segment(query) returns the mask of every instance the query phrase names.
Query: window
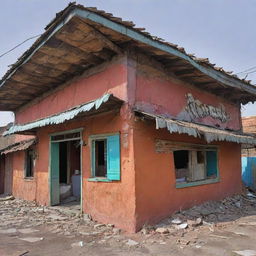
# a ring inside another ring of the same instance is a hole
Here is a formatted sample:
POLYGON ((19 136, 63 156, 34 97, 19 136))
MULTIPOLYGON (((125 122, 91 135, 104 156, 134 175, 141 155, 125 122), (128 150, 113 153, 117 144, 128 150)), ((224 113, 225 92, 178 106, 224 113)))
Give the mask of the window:
POLYGON ((105 139, 101 140, 95 140, 95 176, 98 177, 107 177, 107 140, 105 139))
POLYGON ((91 152, 92 158, 92 174, 93 178, 98 178, 98 180, 120 180, 120 140, 119 135, 113 135, 109 136, 92 136, 92 154, 91 152))
POLYGON ((176 179, 176 183, 188 183, 207 180, 214 179, 218 178, 217 161, 217 150, 206 150, 201 149, 197 150, 174 150, 174 159, 176 179))
POLYGON ((34 176, 34 150, 30 149, 28 149, 27 151, 26 149, 25 155, 26 153, 25 166, 25 178, 30 178, 34 176))

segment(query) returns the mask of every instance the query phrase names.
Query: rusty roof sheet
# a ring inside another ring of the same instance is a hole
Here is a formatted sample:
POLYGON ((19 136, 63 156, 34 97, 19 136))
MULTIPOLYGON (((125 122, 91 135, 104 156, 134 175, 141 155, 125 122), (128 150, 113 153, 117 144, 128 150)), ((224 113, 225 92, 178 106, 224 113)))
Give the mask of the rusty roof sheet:
POLYGON ((7 154, 18 151, 22 151, 27 149, 32 146, 32 145, 36 143, 36 139, 34 138, 32 139, 31 139, 23 141, 16 143, 13 145, 11 145, 1 150, 0 151, 1 154, 7 154))
POLYGON ((147 118, 155 120, 156 124, 156 129, 165 128, 171 133, 175 133, 184 134, 198 138, 203 138, 208 143, 215 141, 225 141, 237 143, 241 144, 245 144, 256 145, 256 138, 249 134, 233 132, 226 130, 219 129, 200 124, 166 118, 162 116, 144 112, 136 111, 136 112, 141 114, 147 118))
POLYGON ((59 113, 45 118, 28 123, 14 125, 4 132, 3 136, 19 133, 26 131, 30 131, 39 128, 51 125, 61 124, 68 121, 72 120, 78 116, 87 112, 90 114, 95 113, 93 114, 100 113, 111 110, 121 105, 123 101, 115 97, 111 94, 104 94, 103 96, 97 99, 75 107, 64 112, 59 113))

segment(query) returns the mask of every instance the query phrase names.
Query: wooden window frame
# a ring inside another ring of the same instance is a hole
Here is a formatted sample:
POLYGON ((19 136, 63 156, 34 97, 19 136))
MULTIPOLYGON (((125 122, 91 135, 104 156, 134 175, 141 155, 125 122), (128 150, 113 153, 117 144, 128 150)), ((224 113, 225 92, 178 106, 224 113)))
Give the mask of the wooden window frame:
MULTIPOLYGON (((218 159, 219 151, 219 146, 215 145, 192 144, 189 143, 175 142, 167 140, 163 140, 157 139, 155 144, 157 153, 173 153, 174 151, 185 150, 189 151, 189 154, 190 155, 192 151, 204 151, 202 152, 212 151, 216 152, 217 160, 216 167, 217 165, 216 174, 216 178, 211 178, 195 181, 177 183, 176 180, 176 174, 175 177, 175 184, 176 188, 182 188, 196 186, 215 183, 220 182, 219 165, 219 157, 218 159)), ((206 157, 204 161, 207 161, 206 157)), ((173 160, 174 162, 174 157, 173 160)))
MULTIPOLYGON (((108 182, 119 181, 122 179, 117 180, 113 180, 108 178, 109 177, 99 177, 95 176, 95 141, 100 140, 108 140, 108 137, 114 136, 118 135, 120 139, 120 133, 109 133, 109 134, 91 135, 89 138, 90 151, 91 159, 91 177, 87 179, 89 180, 87 181, 104 182, 108 182)), ((108 162, 108 148, 105 154, 108 162)), ((119 149, 120 157, 120 163, 121 161, 121 148, 119 149)), ((120 173, 121 171, 121 166, 120 168, 120 173)), ((108 173, 108 168, 107 170, 107 175, 108 173)), ((120 145, 120 142, 119 143, 120 145)))

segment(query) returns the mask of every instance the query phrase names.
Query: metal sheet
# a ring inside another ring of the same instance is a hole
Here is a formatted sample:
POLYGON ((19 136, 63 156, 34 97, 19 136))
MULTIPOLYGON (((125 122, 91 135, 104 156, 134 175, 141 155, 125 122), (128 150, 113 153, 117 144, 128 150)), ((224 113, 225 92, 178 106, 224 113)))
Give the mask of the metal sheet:
POLYGON ((15 125, 11 127, 8 131, 4 132, 4 136, 21 132, 31 130, 37 128, 44 127, 44 126, 60 124, 73 119, 81 113, 99 109, 102 105, 108 101, 112 95, 113 94, 106 94, 101 97, 93 101, 76 107, 70 110, 39 120, 33 122, 20 125, 15 125))
POLYGON ((27 149, 34 144, 35 144, 36 140, 37 139, 31 139, 29 140, 20 142, 10 146, 0 151, 2 155, 3 154, 6 154, 18 151, 26 150, 27 149))
POLYGON ((204 138, 208 144, 214 141, 225 141, 237 143, 241 144, 245 143, 246 144, 256 145, 256 138, 247 134, 241 133, 237 133, 233 131, 229 131, 215 128, 199 124, 188 122, 170 119, 171 118, 166 118, 161 116, 143 112, 137 111, 136 112, 140 113, 146 117, 148 117, 151 119, 155 119, 156 125, 156 129, 165 128, 171 133, 186 134, 195 137, 204 138))

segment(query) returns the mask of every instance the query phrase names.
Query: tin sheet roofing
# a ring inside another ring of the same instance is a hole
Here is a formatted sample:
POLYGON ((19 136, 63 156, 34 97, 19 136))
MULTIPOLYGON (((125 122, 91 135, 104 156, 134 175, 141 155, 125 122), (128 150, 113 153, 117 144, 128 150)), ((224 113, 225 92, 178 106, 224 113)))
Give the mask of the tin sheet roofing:
POLYGON ((233 132, 225 130, 215 128, 204 125, 188 122, 166 118, 162 116, 144 112, 136 111, 136 112, 141 114, 147 118, 155 120, 156 125, 156 129, 166 128, 170 133, 186 134, 198 138, 203 138, 208 143, 215 141, 225 141, 237 143, 242 144, 247 144, 256 145, 256 138, 248 134, 240 133, 233 132))
POLYGON ((113 109, 113 106, 117 106, 122 104, 122 101, 111 94, 106 94, 101 97, 95 100, 75 107, 71 109, 64 112, 41 119, 33 122, 19 125, 19 124, 13 126, 8 129, 3 135, 5 136, 17 133, 25 132, 26 131, 30 131, 34 129, 51 125, 55 125, 60 124, 73 119, 79 115, 86 112, 91 113, 97 113, 107 111, 113 109))
POLYGON ((32 145, 36 143, 36 139, 34 139, 36 138, 24 141, 19 142, 15 144, 9 146, 1 150, 0 151, 1 154, 4 154, 13 153, 13 152, 25 150, 32 146, 32 145))

